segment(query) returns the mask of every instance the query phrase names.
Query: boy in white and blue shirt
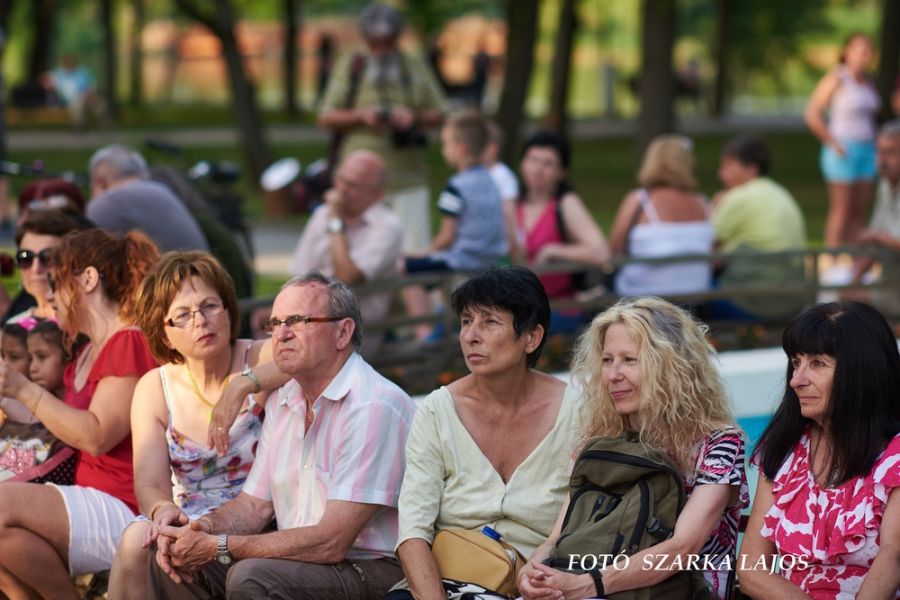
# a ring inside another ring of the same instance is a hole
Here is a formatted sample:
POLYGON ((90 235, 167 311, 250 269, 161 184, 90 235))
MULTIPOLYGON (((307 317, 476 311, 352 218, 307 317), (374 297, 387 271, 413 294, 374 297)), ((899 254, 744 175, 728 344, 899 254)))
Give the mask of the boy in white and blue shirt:
MULTIPOLYGON (((477 112, 465 112, 449 117, 441 133, 442 153, 448 164, 458 171, 451 178, 439 197, 438 206, 442 216, 440 227, 427 254, 423 256, 409 256, 405 258, 406 273, 449 271, 477 271, 496 266, 506 254, 508 247, 500 194, 489 172, 482 164, 481 159, 489 134, 485 118, 477 112)), ((430 308, 425 290, 420 287, 404 290, 407 312, 413 316, 427 314, 430 308)), ((429 330, 427 326, 419 332, 419 337, 426 336, 429 330)))

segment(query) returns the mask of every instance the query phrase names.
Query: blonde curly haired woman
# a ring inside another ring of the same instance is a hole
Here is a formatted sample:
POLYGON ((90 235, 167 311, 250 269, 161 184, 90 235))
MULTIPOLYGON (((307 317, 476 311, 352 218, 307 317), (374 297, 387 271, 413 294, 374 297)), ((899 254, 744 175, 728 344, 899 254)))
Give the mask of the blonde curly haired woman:
MULTIPOLYGON (((569 501, 565 501, 551 537, 536 550, 520 574, 519 589, 525 599, 563 597, 567 599, 590 598, 654 585, 674 575, 678 565, 687 565, 687 554, 707 555, 717 565, 724 561, 733 566, 741 511, 750 502, 744 468, 744 441, 728 407, 723 383, 715 364, 715 353, 705 339, 706 328, 681 308, 655 297, 626 298, 596 317, 577 345, 571 369, 590 415, 583 437, 617 437, 626 432, 634 432, 643 444, 665 451, 683 476, 687 501, 677 520, 673 536, 630 557, 627 567, 621 570, 610 568, 596 574, 574 574, 556 570, 542 564, 556 544, 569 501), (670 558, 661 568, 645 570, 644 556, 665 554, 670 558)), ((728 570, 703 572, 712 597, 725 598, 728 570)))

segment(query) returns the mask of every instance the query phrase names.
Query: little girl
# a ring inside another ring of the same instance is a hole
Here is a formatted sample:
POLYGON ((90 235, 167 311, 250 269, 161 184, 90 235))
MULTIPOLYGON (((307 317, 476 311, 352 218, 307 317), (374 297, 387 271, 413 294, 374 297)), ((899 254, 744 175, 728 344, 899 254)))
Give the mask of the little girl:
POLYGON ((64 346, 63 336, 62 332, 56 323, 51 321, 44 321, 34 326, 28 333, 27 340, 27 349, 30 362, 28 373, 31 380, 40 385, 59 398, 63 397, 65 390, 63 378, 64 369, 70 358, 64 346))
MULTIPOLYGON (((30 360, 27 348, 27 340, 28 332, 21 324, 6 324, 2 330, 2 338, 0 338, 0 358, 25 376, 29 375, 30 360)), ((8 419, 16 422, 29 424, 36 423, 38 419, 17 400, 10 398, 0 397, 0 428, 8 419)))
MULTIPOLYGON (((9 420, 4 424, 0 423, 0 480, 42 482, 72 484, 76 456, 70 448, 58 440, 21 405, 28 418, 16 418, 10 405, 9 420)), ((24 374, 56 396, 61 398, 64 392, 63 371, 70 358, 64 347, 62 332, 54 321, 44 321, 35 325, 24 337, 27 350, 24 374)), ((20 333, 8 325, 4 330, 1 347, 5 349, 9 339, 20 333), (8 335, 7 330, 12 329, 14 335, 8 335)))

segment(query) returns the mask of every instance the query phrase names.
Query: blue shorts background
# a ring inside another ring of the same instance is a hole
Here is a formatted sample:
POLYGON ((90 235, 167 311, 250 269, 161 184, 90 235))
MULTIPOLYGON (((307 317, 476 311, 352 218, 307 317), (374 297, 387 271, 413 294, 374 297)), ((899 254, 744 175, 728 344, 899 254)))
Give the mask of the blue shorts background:
POLYGON ((850 182, 862 180, 872 180, 877 176, 876 149, 874 141, 841 141, 841 143, 847 153, 842 157, 830 146, 823 146, 820 155, 820 166, 825 179, 829 182, 850 182))

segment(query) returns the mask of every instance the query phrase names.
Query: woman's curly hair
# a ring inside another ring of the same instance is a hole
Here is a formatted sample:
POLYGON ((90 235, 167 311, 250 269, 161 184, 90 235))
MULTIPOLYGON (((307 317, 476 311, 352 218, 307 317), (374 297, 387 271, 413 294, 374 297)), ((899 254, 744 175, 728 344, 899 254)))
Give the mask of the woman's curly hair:
POLYGON ((629 429, 626 418, 618 414, 601 376, 603 351, 606 332, 613 324, 623 325, 636 345, 641 378, 640 391, 640 441, 645 445, 666 450, 685 472, 692 470, 691 457, 695 444, 713 432, 735 423, 727 401, 724 384, 715 363, 715 352, 705 338, 707 328, 682 309, 657 297, 625 298, 595 318, 576 346, 572 367, 573 375, 585 398, 585 407, 590 416, 584 431, 584 437, 616 437, 629 429))

